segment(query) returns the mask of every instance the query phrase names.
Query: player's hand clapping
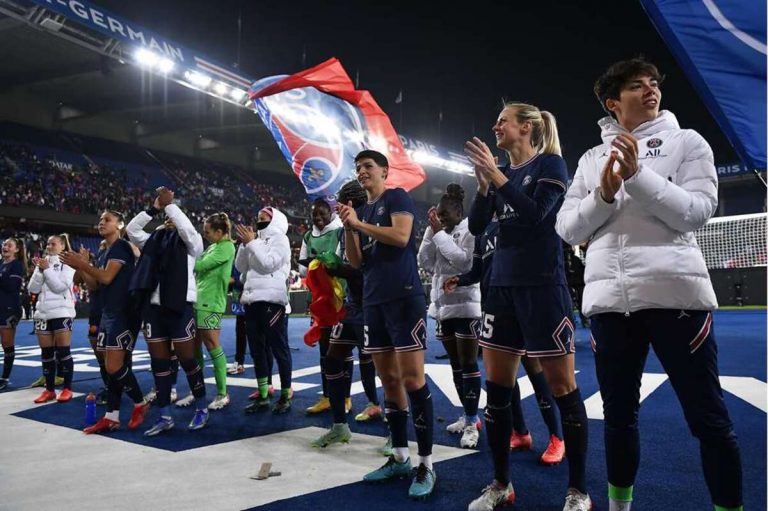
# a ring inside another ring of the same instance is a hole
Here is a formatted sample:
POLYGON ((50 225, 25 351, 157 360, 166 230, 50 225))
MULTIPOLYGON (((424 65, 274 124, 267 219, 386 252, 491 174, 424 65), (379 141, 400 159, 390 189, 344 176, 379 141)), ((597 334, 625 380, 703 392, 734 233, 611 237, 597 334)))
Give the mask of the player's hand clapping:
POLYGON ((239 224, 235 226, 235 228, 238 237, 244 244, 248 244, 255 239, 255 234, 253 228, 250 226, 239 224))

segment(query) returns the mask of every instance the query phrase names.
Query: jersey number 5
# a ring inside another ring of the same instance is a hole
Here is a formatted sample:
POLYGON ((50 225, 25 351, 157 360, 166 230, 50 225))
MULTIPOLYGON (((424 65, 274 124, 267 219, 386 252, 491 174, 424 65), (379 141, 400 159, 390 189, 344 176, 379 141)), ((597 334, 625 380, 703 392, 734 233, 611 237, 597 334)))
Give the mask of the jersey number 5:
POLYGON ((482 332, 481 334, 484 339, 491 339, 493 334, 493 324, 495 316, 491 314, 484 314, 483 319, 482 332))

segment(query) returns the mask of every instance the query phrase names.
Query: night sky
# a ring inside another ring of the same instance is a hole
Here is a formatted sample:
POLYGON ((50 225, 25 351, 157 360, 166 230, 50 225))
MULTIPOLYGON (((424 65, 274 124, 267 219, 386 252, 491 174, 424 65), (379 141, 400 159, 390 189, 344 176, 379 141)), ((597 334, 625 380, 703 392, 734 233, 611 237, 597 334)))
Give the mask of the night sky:
POLYGON ((317 64, 333 56, 339 58, 353 79, 359 73, 359 87, 370 91, 401 133, 457 151, 466 139, 474 134, 492 142, 490 129, 500 109, 502 98, 529 102, 554 113, 558 120, 563 151, 572 173, 582 152, 601 142, 596 121, 604 115, 592 92, 593 81, 613 61, 644 54, 668 77, 662 88, 662 108, 675 112, 682 127, 695 129, 711 143, 718 164, 737 160, 734 151, 661 40, 638 0, 602 1, 464 2, 458 7, 445 2, 347 2, 164 0, 93 0, 97 4, 184 45, 199 50, 222 63, 238 63, 238 15, 243 16, 239 66, 243 73, 256 78, 277 74, 289 74, 317 64), (394 104, 400 89, 403 93, 403 105, 394 104))

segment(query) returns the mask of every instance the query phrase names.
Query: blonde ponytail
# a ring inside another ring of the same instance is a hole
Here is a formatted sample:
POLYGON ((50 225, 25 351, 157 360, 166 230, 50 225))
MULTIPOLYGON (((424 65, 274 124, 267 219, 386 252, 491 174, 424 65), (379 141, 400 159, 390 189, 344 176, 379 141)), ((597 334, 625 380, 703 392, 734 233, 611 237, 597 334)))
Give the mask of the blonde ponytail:
POLYGON ((562 155, 557 126, 555 118, 550 112, 544 111, 540 111, 538 107, 529 104, 516 102, 507 102, 504 107, 514 109, 518 123, 531 122, 532 126, 531 137, 531 145, 540 153, 562 155))
POLYGON ((556 120, 553 114, 547 111, 541 111, 542 121, 543 121, 542 132, 542 145, 541 152, 545 154, 555 154, 562 157, 562 152, 559 137, 556 120))

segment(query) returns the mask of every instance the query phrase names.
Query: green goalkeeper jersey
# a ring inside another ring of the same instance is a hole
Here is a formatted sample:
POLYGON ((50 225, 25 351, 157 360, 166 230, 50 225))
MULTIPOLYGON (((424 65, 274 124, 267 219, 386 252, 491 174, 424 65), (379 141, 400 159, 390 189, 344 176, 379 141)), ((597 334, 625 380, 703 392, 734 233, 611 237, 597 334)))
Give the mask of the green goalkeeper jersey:
POLYGON ((226 299, 235 253, 235 244, 229 239, 223 239, 216 243, 211 243, 196 261, 194 269, 197 286, 197 299, 193 309, 210 311, 223 314, 226 309, 226 299))

